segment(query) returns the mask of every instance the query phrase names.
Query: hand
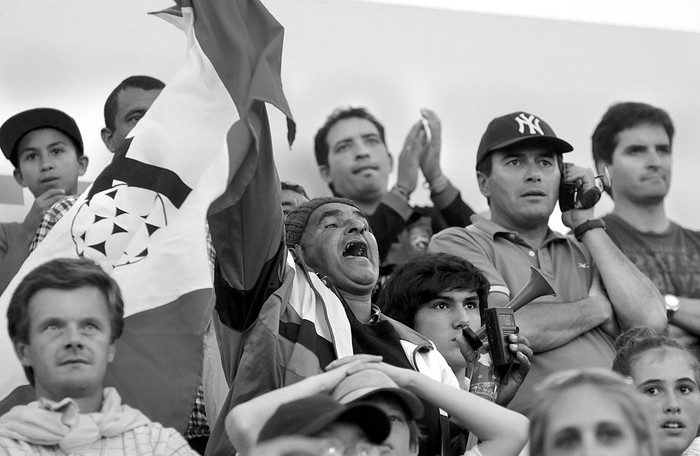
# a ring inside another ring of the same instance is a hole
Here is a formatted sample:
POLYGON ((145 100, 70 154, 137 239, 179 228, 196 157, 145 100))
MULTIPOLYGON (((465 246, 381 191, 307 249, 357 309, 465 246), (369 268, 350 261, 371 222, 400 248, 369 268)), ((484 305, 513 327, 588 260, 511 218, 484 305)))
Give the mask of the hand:
POLYGON ((374 369, 383 372, 387 375, 402 388, 409 388, 411 381, 411 376, 416 374, 423 375, 413 370, 398 367, 382 362, 378 363, 364 363, 355 365, 348 369, 347 374, 351 375, 360 371, 370 369, 374 369))
POLYGON ((324 391, 331 391, 344 379, 351 374, 350 370, 359 365, 369 364, 376 367, 382 360, 381 356, 365 354, 358 354, 345 357, 335 360, 327 365, 324 373, 318 375, 317 378, 322 384, 321 389, 324 391))
MULTIPOLYGON (((578 192, 579 195, 596 186, 593 170, 571 164, 567 164, 564 171, 565 175, 561 177, 567 182, 575 183, 579 189, 578 192)), ((574 209, 567 211, 562 214, 562 221, 568 228, 573 229, 577 226, 586 221, 594 218, 594 212, 593 207, 586 209, 574 209)))
POLYGON ((44 214, 51 206, 65 197, 65 190, 56 188, 50 189, 40 195, 36 198, 23 222, 23 229, 33 233, 39 226, 44 214))
POLYGON ((419 157, 424 154, 427 149, 426 135, 421 122, 419 121, 412 126, 407 136, 398 161, 398 170, 397 185, 399 185, 411 193, 416 189, 417 184, 419 161, 419 157))
POLYGON ((457 337, 456 341, 459 345, 460 351, 466 362, 469 367, 473 365, 476 360, 477 356, 475 351, 467 341, 464 337, 457 337))
POLYGON ((531 368, 531 360, 534 355, 533 351, 527 338, 519 334, 509 334, 509 348, 518 364, 517 368, 511 369, 507 377, 501 380, 497 400, 498 405, 506 406, 512 400, 531 368))
POLYGON ((421 170, 427 182, 431 183, 436 179, 443 175, 440 165, 441 143, 441 124, 440 120, 432 110, 422 108, 421 113, 422 117, 426 120, 430 128, 431 135, 430 142, 424 154, 420 156, 419 162, 421 170))

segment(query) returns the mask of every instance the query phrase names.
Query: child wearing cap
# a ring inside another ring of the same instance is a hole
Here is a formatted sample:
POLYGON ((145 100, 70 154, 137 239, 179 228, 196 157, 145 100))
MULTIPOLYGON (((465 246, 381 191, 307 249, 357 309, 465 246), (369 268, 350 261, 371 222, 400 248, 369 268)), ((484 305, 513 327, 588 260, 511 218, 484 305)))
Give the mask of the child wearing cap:
POLYGON ((361 402, 344 405, 340 403, 324 392, 281 404, 267 421, 260 431, 257 445, 252 453, 259 455, 314 454, 328 456, 380 456, 379 445, 387 438, 391 429, 391 424, 387 415, 378 407, 368 402, 361 402), (312 439, 299 439, 304 437, 312 439))
POLYGON ((15 114, 0 127, 0 149, 14 167, 13 175, 18 184, 29 189, 36 199, 22 223, 0 223, 0 293, 4 290, 28 255, 30 247, 44 215, 53 205, 78 192, 78 177, 84 174, 88 165, 88 158, 84 155, 82 138, 75 120, 63 112, 52 108, 35 108, 15 114))
MULTIPOLYGON (((226 431, 238 453, 242 456, 251 455, 255 445, 265 435, 263 431, 280 405, 322 393, 328 393, 341 404, 360 404, 369 402, 377 406, 388 416, 391 423, 391 430, 379 447, 383 456, 417 456, 419 449, 418 441, 420 433, 416 425, 424 410, 421 400, 440 408, 463 426, 473 430, 480 439, 480 444, 467 452, 464 456, 517 456, 525 445, 528 437, 529 421, 523 416, 461 389, 444 384, 414 370, 397 367, 381 362, 381 357, 370 355, 354 355, 333 362, 327 366, 326 372, 264 394, 235 407, 226 418, 226 431)), ((280 450, 279 455, 287 454, 280 450)))

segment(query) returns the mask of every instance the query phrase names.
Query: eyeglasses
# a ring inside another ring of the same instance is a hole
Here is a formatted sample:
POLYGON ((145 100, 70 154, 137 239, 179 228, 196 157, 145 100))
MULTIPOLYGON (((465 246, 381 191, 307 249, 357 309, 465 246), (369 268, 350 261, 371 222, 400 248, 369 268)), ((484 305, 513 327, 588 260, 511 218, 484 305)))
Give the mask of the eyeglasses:
POLYGON ((358 442, 351 446, 345 446, 343 443, 336 439, 329 439, 327 448, 319 456, 380 456, 380 452, 378 447, 368 442, 358 442))

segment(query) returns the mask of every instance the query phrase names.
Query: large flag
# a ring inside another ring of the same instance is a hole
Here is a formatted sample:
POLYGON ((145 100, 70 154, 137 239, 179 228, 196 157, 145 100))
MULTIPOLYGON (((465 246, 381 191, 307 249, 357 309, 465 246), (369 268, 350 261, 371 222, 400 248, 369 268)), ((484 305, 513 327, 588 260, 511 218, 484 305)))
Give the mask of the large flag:
MULTIPOLYGON (((267 127, 264 103, 274 104, 291 119, 280 80, 283 29, 257 0, 184 0, 158 15, 182 28, 187 37, 187 50, 184 64, 131 133, 129 139, 110 164, 36 248, 0 298, 0 327, 6 327, 6 311, 9 300, 20 279, 36 266, 52 258, 84 256, 95 260, 118 281, 125 297, 126 328, 117 346, 117 355, 108 372, 106 384, 116 386, 126 403, 138 408, 155 420, 184 432, 201 375, 203 332, 212 312, 212 287, 207 255, 205 219, 209 205, 229 187, 217 204, 221 208, 236 202, 254 172, 256 152, 270 136, 261 134, 267 127)), ((0 331, 0 399, 16 391, 27 382, 6 331, 0 331)), ((288 135, 293 138, 293 124, 290 119, 288 135)))

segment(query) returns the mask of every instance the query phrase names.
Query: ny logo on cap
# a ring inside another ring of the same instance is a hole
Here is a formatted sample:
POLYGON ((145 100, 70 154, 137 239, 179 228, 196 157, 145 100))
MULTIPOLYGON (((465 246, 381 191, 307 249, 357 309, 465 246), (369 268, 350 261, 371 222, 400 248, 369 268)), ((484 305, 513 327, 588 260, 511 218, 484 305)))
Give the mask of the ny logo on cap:
POLYGON ((525 131, 525 126, 529 127, 529 134, 532 135, 538 132, 540 135, 544 135, 544 133, 540 126, 540 119, 539 119, 533 115, 529 115, 529 116, 524 113, 520 113, 515 119, 518 123, 519 127, 519 133, 524 135, 525 131))

